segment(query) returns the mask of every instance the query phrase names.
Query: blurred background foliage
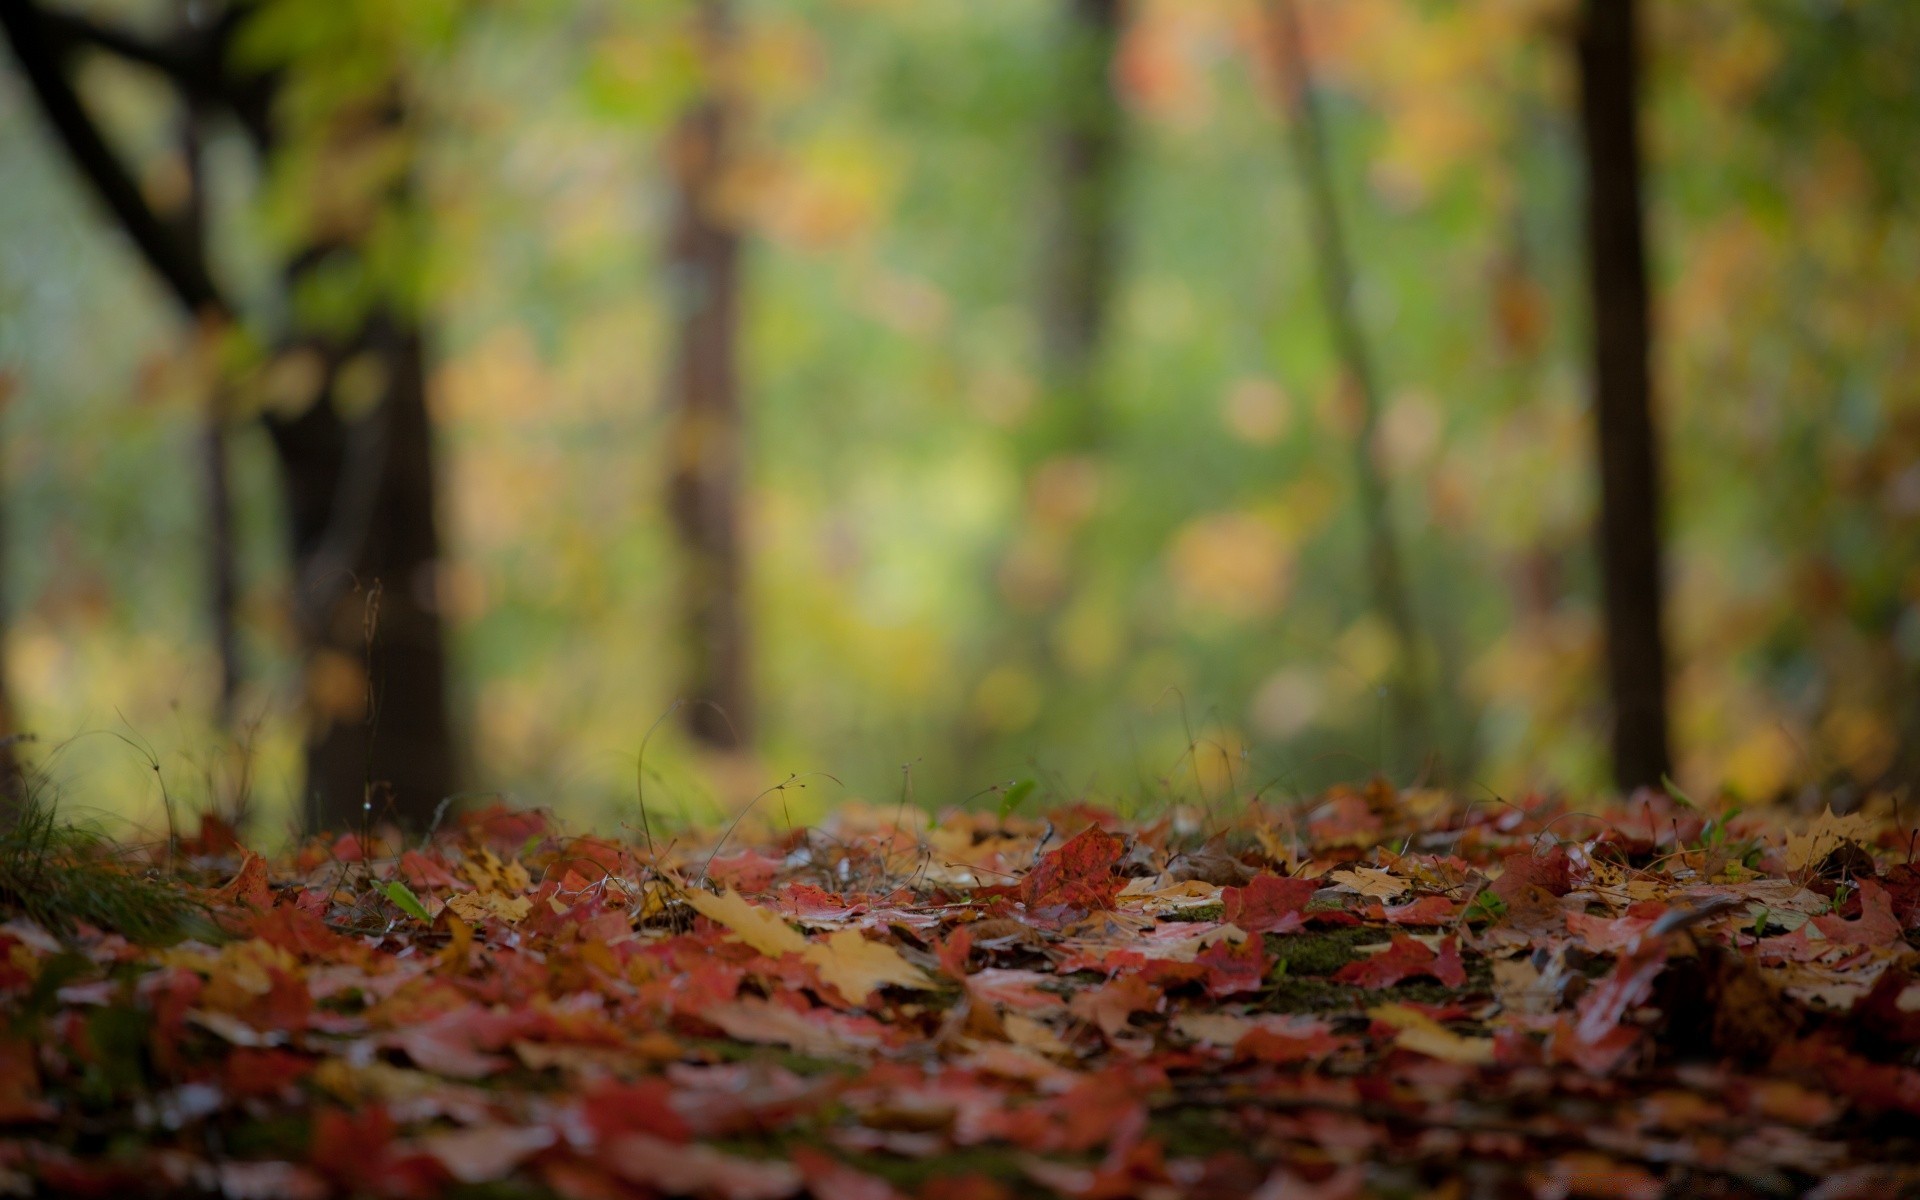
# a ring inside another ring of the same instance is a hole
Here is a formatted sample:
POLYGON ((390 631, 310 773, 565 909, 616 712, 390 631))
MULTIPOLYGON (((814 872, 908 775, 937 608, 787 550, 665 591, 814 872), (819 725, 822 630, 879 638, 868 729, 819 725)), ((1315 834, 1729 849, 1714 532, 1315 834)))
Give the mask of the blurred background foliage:
MULTIPOLYGON (((1351 448, 1358 429, 1312 271, 1311 228, 1261 7, 1250 0, 1139 0, 1126 6, 1107 76, 1120 113, 1105 321, 1083 385, 1101 406, 1097 437, 1064 437, 1039 319, 1068 6, 1019 0, 739 0, 719 67, 685 4, 658 0, 265 0, 248 6, 233 53, 276 75, 285 142, 263 161, 238 129, 214 126, 204 147, 213 261, 253 313, 295 304, 315 326, 348 325, 376 293, 430 319, 429 405, 440 449, 439 595, 467 780, 589 824, 630 818, 637 749, 681 689, 680 558, 664 500, 671 465, 673 130, 691 103, 723 87, 737 122, 714 202, 741 236, 742 521, 755 734, 742 753, 705 750, 667 719, 647 750, 660 804, 711 814, 794 772, 820 771, 795 807, 900 795, 943 804, 1018 776, 1121 797, 1305 789, 1377 770, 1496 790, 1607 785, 1571 5, 1558 0, 1303 0, 1300 7, 1382 404, 1377 438, 1437 692, 1428 744, 1406 745, 1385 713, 1396 643, 1370 602, 1351 448), (329 222, 353 226, 354 255, 276 299, 272 262, 329 222), (342 107, 398 91, 406 117, 346 149, 323 131, 342 107)), ((1644 10, 1647 206, 1655 280, 1655 376, 1668 479, 1669 626, 1676 777, 1688 789, 1761 797, 1805 785, 1906 783, 1920 767, 1920 431, 1919 8, 1902 0, 1651 1, 1644 10)), ((230 443, 242 687, 225 722, 206 598, 201 435, 214 378, 253 363, 240 408, 276 402, 258 340, 196 333, 101 214, 11 70, 0 74, 0 413, 9 679, 18 719, 75 802, 155 820, 141 759, 101 730, 133 731, 157 748, 173 791, 232 796, 243 764, 268 825, 296 813, 303 728, 328 694, 302 666, 269 437, 237 412, 230 443)), ((89 56, 77 82, 156 207, 187 186, 168 89, 138 67, 89 56)), ((153 29, 179 11, 163 0, 96 0, 76 10, 153 29)))

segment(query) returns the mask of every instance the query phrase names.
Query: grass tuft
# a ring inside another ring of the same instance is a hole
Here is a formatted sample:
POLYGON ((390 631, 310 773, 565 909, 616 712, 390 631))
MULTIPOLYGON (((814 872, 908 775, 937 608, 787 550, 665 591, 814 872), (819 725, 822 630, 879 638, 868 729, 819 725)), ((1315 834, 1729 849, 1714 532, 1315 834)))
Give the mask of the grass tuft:
POLYGON ((119 850, 104 832, 60 818, 55 803, 32 793, 21 799, 0 825, 0 913, 23 915, 57 936, 69 937, 83 924, 118 933, 139 944, 162 944, 178 940, 204 922, 205 907, 188 891, 151 875, 119 850))

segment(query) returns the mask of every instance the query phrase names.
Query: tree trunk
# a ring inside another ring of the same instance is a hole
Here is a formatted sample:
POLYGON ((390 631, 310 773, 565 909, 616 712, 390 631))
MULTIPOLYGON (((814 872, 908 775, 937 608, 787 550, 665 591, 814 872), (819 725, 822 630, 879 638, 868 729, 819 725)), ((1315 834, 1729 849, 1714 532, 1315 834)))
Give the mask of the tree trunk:
POLYGON ((1593 332, 1594 391, 1600 483, 1599 555, 1604 584, 1606 667, 1613 709, 1612 745, 1615 780, 1620 787, 1657 786, 1670 771, 1664 638, 1662 625, 1661 490, 1650 369, 1650 325, 1637 108, 1638 72, 1634 0, 1586 0, 1578 40, 1581 118, 1587 178, 1586 226, 1593 332))
POLYGON ((1060 62, 1059 103, 1049 159, 1054 181, 1043 260, 1041 324, 1043 360, 1053 408, 1053 449, 1081 450, 1099 443, 1105 425, 1093 387, 1092 373, 1106 319, 1114 272, 1116 202, 1123 119, 1111 80, 1122 23, 1120 0, 1068 0, 1068 19, 1060 62))
POLYGON ((427 826, 438 803, 454 792, 458 762, 448 703, 445 634, 436 591, 440 545, 434 506, 436 489, 421 332, 411 322, 376 312, 353 343, 328 355, 328 385, 305 413, 270 425, 285 481, 295 584, 295 611, 304 649, 308 710, 306 815, 309 828, 353 829, 369 817, 416 829, 427 826), (338 368, 353 354, 372 355, 384 374, 384 392, 371 413, 350 425, 340 419, 332 394, 338 368))
POLYGON ((1291 0, 1273 0, 1269 22, 1290 114, 1296 154, 1307 198, 1316 268, 1323 302, 1343 376, 1340 384, 1351 391, 1361 417, 1354 448, 1355 479, 1367 541, 1368 575, 1375 609, 1394 634, 1399 661, 1391 697, 1402 757, 1412 761, 1430 754, 1434 747, 1425 653, 1404 571, 1399 535, 1392 511, 1390 484, 1380 466, 1377 441, 1382 404, 1373 354, 1354 302, 1353 276, 1318 103, 1298 15, 1291 0))
MULTIPOLYGON (((447 659, 436 593, 439 542, 434 516, 435 478, 421 330, 413 318, 375 309, 352 337, 336 341, 293 333, 289 347, 320 356, 328 383, 299 416, 265 418, 282 470, 290 527, 297 627, 301 638, 310 714, 305 812, 310 825, 346 829, 372 818, 422 828, 455 785, 458 755, 448 710, 447 659), (370 414, 347 425, 332 400, 341 367, 354 357, 376 364, 382 382, 370 414)), ((45 11, 29 0, 0 0, 0 23, 60 142, 147 263, 193 319, 237 320, 238 312, 214 281, 193 222, 157 215, 85 110, 66 73, 67 61, 81 47, 100 48, 152 69, 169 81, 184 106, 216 101, 230 108, 264 160, 277 152, 272 75, 236 78, 226 73, 227 40, 238 27, 234 12, 170 42, 149 43, 124 31, 45 11)), ((339 247, 319 246, 287 268, 288 286, 296 286, 302 273, 339 247)))
MULTIPOLYGON (((217 660, 217 687, 214 708, 216 726, 231 733, 242 675, 236 617, 237 579, 227 427, 227 381, 217 375, 211 380, 201 434, 207 527, 206 565, 208 618, 217 660)), ((207 110, 201 97, 187 97, 181 128, 181 153, 187 169, 188 189, 185 208, 178 223, 191 257, 205 262, 208 201, 204 156, 207 110)))
POLYGON ((669 146, 674 190, 672 227, 667 248, 668 280, 675 330, 668 398, 673 414, 667 504, 681 559, 679 613, 685 726, 700 743, 716 749, 737 750, 752 742, 755 714, 750 672, 740 500, 744 446, 738 363, 740 235, 721 206, 720 190, 729 165, 736 119, 720 66, 732 42, 730 6, 722 0, 705 0, 697 11, 710 76, 706 92, 682 118, 669 146))
MULTIPOLYGON (((22 737, 9 683, 10 655, 8 641, 12 614, 11 599, 6 586, 12 576, 8 552, 12 541, 6 519, 12 508, 6 503, 8 476, 0 470, 0 830, 15 824, 25 802, 27 790, 19 746, 22 737)), ((10 400, 12 381, 5 373, 0 373, 0 416, 4 414, 10 400)), ((5 465, 0 455, 0 467, 5 465)))

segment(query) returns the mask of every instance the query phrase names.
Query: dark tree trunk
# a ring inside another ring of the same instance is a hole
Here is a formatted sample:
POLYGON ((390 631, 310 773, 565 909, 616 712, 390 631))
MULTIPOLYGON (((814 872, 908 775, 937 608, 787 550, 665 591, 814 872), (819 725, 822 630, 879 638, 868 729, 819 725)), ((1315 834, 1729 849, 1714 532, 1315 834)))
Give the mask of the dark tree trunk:
MULTIPOLYGON (((24 803, 27 791, 19 744, 22 735, 9 684, 10 655, 7 636, 11 628, 12 607, 6 586, 12 575, 8 552, 11 542, 7 520, 11 507, 7 503, 7 476, 0 472, 0 829, 14 824, 24 803)), ((0 374, 0 415, 4 413, 10 398, 11 381, 0 374)))
POLYGON ((1366 535, 1367 568, 1374 607, 1395 635, 1399 661, 1392 694, 1395 726, 1403 745, 1401 754, 1410 760, 1430 754, 1434 746, 1425 653, 1404 569, 1400 540, 1392 509, 1390 484, 1379 462, 1378 431, 1382 405, 1374 355, 1355 304, 1353 278, 1322 118, 1298 14, 1291 0, 1273 0, 1269 20, 1309 212, 1316 272, 1343 379, 1359 407, 1360 427, 1354 446, 1356 486, 1366 535))
POLYGON ((1048 150, 1053 186, 1043 259, 1041 323, 1043 361, 1055 409, 1053 449, 1082 449, 1099 443, 1104 424, 1091 377, 1106 319, 1114 272, 1117 190, 1123 120, 1112 82, 1112 70, 1122 24, 1120 0, 1069 0, 1057 88, 1060 99, 1048 150))
POLYGON ((421 332, 410 323, 381 312, 370 318, 359 340, 328 355, 329 385, 305 413, 269 426, 283 467, 294 568, 296 615, 307 657, 309 711, 307 817, 310 828, 358 828, 365 815, 421 829, 440 801, 454 792, 458 763, 448 709, 445 633, 436 589, 440 548, 434 505, 436 489, 421 332), (333 404, 331 373, 352 354, 372 354, 385 374, 385 392, 370 414, 349 426, 333 404))
MULTIPOLYGON (((227 440, 227 380, 217 376, 211 382, 201 436, 207 527, 206 569, 208 617, 217 660, 216 724, 222 731, 232 731, 242 674, 236 617, 237 587, 231 480, 227 440)), ((179 223, 190 256, 206 262, 208 200, 204 153, 207 113, 203 99, 188 97, 181 126, 181 151, 189 178, 186 206, 179 223)))
MULTIPOLYGON (((349 339, 331 340, 294 335, 288 350, 316 353, 326 367, 327 385, 299 417, 267 419, 286 489, 297 624, 302 643, 310 715, 305 812, 311 826, 357 828, 367 816, 421 828, 455 785, 458 755, 448 710, 447 660, 436 592, 439 545, 434 515, 435 479, 421 331, 415 320, 377 309, 349 339), (382 391, 370 414, 346 425, 332 399, 338 368, 357 355, 379 365, 382 391)), ((0 23, 61 144, 157 276, 193 318, 232 321, 238 314, 210 274, 191 212, 170 219, 155 213, 86 112, 66 73, 67 59, 83 46, 104 50, 154 69, 173 85, 183 105, 227 105, 264 159, 276 152, 272 76, 234 77, 226 73, 226 42, 238 25, 235 11, 171 41, 155 43, 21 0, 0 0, 0 23)), ((346 247, 316 247, 288 268, 289 287, 331 252, 346 247)))
MULTIPOLYGON (((740 235, 718 204, 735 134, 735 116, 723 84, 709 84, 708 90, 682 118, 670 144, 674 207, 666 261, 674 324, 672 367, 667 390, 672 413, 667 506, 681 556, 680 613, 684 718, 688 730, 703 745, 733 751, 752 742, 755 715, 750 673, 740 502, 744 446, 738 363, 740 235)), ((724 0, 705 0, 697 12, 710 68, 730 51, 732 17, 724 0)))
POLYGON ((1642 167, 1637 115, 1638 71, 1634 0, 1586 0, 1578 40, 1580 107, 1587 178, 1586 226, 1593 330, 1594 397, 1601 492, 1599 550, 1604 587, 1606 667, 1613 709, 1612 743, 1615 780, 1620 787, 1657 786, 1670 771, 1661 553, 1661 486, 1651 386, 1649 292, 1642 207, 1642 167))

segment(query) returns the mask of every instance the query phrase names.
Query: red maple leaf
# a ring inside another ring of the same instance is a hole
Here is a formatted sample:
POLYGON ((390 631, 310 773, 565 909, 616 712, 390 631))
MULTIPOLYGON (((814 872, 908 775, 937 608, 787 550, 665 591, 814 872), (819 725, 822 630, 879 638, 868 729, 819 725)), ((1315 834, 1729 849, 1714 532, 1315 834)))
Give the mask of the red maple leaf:
POLYGON ((1451 924, 1459 915, 1462 906, 1443 895, 1425 895, 1407 904, 1384 907, 1381 913, 1382 918, 1394 924, 1409 926, 1435 926, 1451 924))
POLYGON ((1251 936, 1237 944, 1223 939, 1215 942, 1196 956, 1195 963, 1206 968, 1205 986, 1210 995, 1216 998, 1258 990, 1265 972, 1266 962, 1263 943, 1258 936, 1251 936))
POLYGON ((1412 977, 1429 976, 1450 987, 1463 987, 1466 977, 1455 938, 1450 937, 1443 941, 1438 953, 1412 938, 1396 934, 1386 951, 1341 967, 1333 977, 1337 982, 1354 984, 1371 989, 1390 987, 1412 977))
POLYGON ((1315 880, 1264 874, 1255 877, 1244 887, 1227 887, 1222 892, 1223 916, 1226 921, 1250 933, 1286 933, 1298 930, 1304 926, 1304 908, 1320 885, 1315 880))
POLYGON ((1859 883, 1859 916, 1849 921, 1838 916, 1813 917, 1811 922, 1830 941, 1846 945, 1885 946, 1901 941, 1902 927, 1893 910, 1892 899, 1887 890, 1871 879, 1861 879, 1859 883))
POLYGON ((1557 897, 1572 891, 1571 862, 1565 850, 1556 846, 1547 854, 1539 855, 1526 851, 1506 856, 1502 859, 1502 874, 1491 886, 1490 891, 1510 905, 1518 903, 1527 893, 1529 888, 1539 888, 1557 897))
POLYGON ((1289 1025, 1263 1024, 1250 1030, 1240 1038, 1232 1050, 1235 1060, 1287 1064, 1324 1058, 1345 1045, 1345 1040, 1332 1035, 1322 1022, 1308 1020, 1296 1020, 1289 1025))
POLYGON ((1123 839, 1091 826, 1042 859, 1019 883, 1017 893, 1030 915, 1060 910, 1080 913, 1113 907, 1115 898, 1126 882, 1113 873, 1125 850, 1123 839))

